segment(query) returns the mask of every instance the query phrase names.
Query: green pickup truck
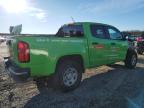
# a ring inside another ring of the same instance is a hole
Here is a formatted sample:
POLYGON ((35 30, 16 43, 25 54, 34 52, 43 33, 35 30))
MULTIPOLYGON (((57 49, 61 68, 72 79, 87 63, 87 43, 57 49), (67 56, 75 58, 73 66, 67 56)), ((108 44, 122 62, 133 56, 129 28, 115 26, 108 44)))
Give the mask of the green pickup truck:
MULTIPOLYGON (((52 78, 52 84, 57 88, 63 91, 69 91, 74 89, 79 86, 82 78, 82 74, 85 70, 85 69, 99 66, 103 65, 112 64, 116 62, 123 61, 125 62, 126 67, 131 68, 135 68, 137 61, 137 54, 134 48, 128 45, 127 40, 123 38, 123 36, 119 30, 113 26, 99 23, 85 22, 76 22, 78 23, 67 24, 63 25, 58 31, 55 35, 35 35, 17 36, 13 37, 9 43, 11 58, 5 63, 7 72, 17 81, 25 81, 32 77, 36 82, 40 82, 40 79, 45 79, 52 78)), ((43 80, 46 81, 40 84, 47 83, 48 80, 43 80)))

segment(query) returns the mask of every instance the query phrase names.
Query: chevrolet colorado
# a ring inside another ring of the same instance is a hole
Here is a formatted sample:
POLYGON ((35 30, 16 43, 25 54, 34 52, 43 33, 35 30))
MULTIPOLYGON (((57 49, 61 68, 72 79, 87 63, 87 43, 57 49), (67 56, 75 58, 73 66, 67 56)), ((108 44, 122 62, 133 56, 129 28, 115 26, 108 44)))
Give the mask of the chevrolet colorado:
MULTIPOLYGON (((132 46, 129 46, 127 40, 123 38, 123 36, 120 31, 116 28, 110 25, 98 23, 86 22, 76 22, 78 23, 67 24, 63 25, 58 31, 55 35, 37 35, 17 36, 13 37, 9 43, 11 57, 6 64, 6 69, 9 74, 16 80, 25 81, 30 78, 39 79, 46 79, 52 75, 52 80, 54 87, 58 88, 63 91, 69 91, 74 89, 78 87, 81 81, 82 75, 85 69, 99 66, 103 65, 112 64, 116 62, 123 61, 125 62, 125 66, 129 68, 135 68, 137 61, 137 54, 135 50, 132 46)), ((44 80, 43 84, 47 82, 47 80, 44 80)), ((40 80, 35 80, 38 82, 40 80)))

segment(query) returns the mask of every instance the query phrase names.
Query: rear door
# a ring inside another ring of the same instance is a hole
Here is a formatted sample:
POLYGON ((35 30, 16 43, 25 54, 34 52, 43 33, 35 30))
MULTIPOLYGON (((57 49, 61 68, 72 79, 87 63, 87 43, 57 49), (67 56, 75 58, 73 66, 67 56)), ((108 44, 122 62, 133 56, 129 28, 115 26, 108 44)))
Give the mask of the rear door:
POLYGON ((110 49, 109 49, 110 51, 108 56, 108 60, 110 64, 111 63, 119 61, 124 60, 127 52, 128 46, 128 44, 126 40, 125 42, 122 38, 122 35, 120 31, 114 27, 108 26, 106 27, 105 28, 105 29, 109 38, 109 40, 108 45, 110 49))
POLYGON ((101 25, 92 24, 91 26, 90 24, 90 33, 91 33, 89 37, 89 48, 90 62, 91 66, 96 66, 103 65, 108 63, 107 55, 109 55, 109 51, 108 48, 109 50, 108 43, 109 45, 108 40, 109 40, 107 36, 103 26, 101 25))

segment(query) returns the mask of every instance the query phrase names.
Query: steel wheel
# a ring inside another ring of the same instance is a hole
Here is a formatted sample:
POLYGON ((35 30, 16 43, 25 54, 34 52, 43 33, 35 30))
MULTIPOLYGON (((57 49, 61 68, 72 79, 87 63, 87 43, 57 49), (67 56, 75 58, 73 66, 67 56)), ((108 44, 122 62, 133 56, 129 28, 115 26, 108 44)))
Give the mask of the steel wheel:
POLYGON ((63 82, 66 86, 70 86, 74 85, 77 80, 78 76, 78 73, 76 69, 72 67, 71 67, 67 69, 66 70, 63 75, 63 82))

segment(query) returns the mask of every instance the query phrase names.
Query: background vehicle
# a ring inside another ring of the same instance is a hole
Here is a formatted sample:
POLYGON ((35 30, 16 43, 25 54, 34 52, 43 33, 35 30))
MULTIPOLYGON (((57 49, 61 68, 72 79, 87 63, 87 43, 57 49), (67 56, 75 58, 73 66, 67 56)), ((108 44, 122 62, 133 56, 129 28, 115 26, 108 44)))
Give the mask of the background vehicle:
POLYGON ((61 89, 63 91, 67 91, 72 90, 79 86, 80 82, 81 82, 82 74, 86 68, 95 67, 108 64, 112 64, 119 61, 124 61, 126 66, 129 68, 135 68, 137 61, 137 55, 133 46, 129 46, 126 40, 117 28, 109 25, 97 23, 84 22, 80 23, 66 24, 60 28, 56 35, 42 35, 36 36, 38 35, 18 36, 14 37, 9 44, 11 52, 11 56, 10 60, 6 64, 6 68, 7 70, 15 80, 20 80, 24 81, 31 77, 36 78, 37 84, 44 85, 47 83, 47 77, 51 76, 54 87, 61 89), (41 84, 41 79, 43 79, 41 84))
POLYGON ((126 32, 123 33, 124 37, 127 37, 128 39, 128 43, 133 46, 136 47, 138 54, 143 54, 144 50, 144 35, 143 34, 141 35, 136 36, 138 35, 132 35, 129 33, 124 33, 126 32))
POLYGON ((135 47, 136 47, 138 54, 143 54, 144 50, 144 39, 140 36, 130 36, 128 40, 130 44, 134 46, 135 47))
POLYGON ((0 37, 0 55, 5 59, 6 59, 10 57, 9 48, 6 41, 6 38, 0 37))
POLYGON ((137 50, 138 54, 143 54, 144 50, 144 35, 142 35, 136 39, 137 41, 137 50))

